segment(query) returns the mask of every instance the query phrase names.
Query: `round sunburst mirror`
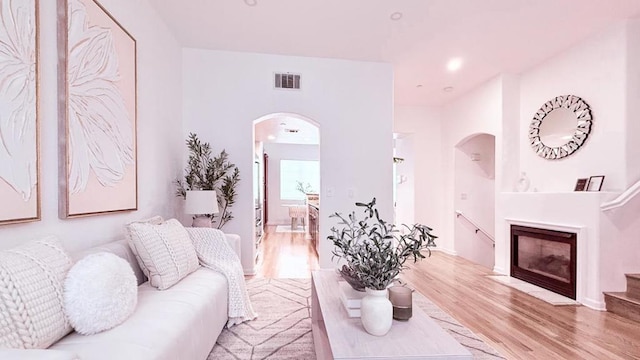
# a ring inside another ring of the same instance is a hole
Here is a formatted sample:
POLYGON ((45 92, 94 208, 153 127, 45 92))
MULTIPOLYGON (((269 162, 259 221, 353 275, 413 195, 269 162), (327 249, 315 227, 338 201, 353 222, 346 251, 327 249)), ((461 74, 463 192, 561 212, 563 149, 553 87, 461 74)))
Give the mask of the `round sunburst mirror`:
POLYGON ((549 160, 561 159, 570 155, 583 146, 590 132, 593 121, 589 105, 578 96, 570 95, 563 95, 554 98, 546 102, 535 114, 529 128, 529 138, 531 146, 537 155, 549 160))

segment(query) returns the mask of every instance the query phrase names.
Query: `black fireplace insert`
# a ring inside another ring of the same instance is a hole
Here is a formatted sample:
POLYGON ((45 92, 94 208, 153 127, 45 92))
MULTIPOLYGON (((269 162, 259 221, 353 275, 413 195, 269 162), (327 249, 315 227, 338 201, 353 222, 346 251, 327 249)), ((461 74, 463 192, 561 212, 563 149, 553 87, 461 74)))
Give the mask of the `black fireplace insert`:
POLYGON ((515 225, 511 225, 511 276, 528 282, 576 300, 576 248, 577 234, 573 233, 515 225))

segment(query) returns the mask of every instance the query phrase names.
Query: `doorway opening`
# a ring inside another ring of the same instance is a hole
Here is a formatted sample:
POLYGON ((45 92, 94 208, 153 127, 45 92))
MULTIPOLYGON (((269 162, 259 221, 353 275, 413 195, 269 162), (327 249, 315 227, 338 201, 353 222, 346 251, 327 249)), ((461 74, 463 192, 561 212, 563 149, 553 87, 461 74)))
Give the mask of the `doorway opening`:
POLYGON ((320 184, 320 136, 319 125, 311 119, 297 114, 285 113, 273 113, 254 120, 254 152, 253 185, 255 217, 255 252, 256 276, 272 278, 309 278, 312 270, 318 269, 319 198, 320 184))
POLYGON ((459 142, 455 148, 455 182, 454 186, 456 218, 454 230, 455 250, 457 254, 489 269, 493 269, 495 260, 495 136, 482 133, 472 135, 459 142))

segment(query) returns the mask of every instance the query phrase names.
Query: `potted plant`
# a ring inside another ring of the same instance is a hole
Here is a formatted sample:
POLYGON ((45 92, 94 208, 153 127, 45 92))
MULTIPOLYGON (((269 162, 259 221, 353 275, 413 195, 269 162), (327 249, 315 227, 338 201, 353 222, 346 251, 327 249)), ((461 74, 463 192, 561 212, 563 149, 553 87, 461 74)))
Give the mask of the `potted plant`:
MULTIPOLYGON (((223 149, 218 156, 211 157, 211 147, 209 143, 202 143, 194 133, 190 133, 186 142, 189 152, 188 164, 185 170, 184 181, 179 178, 175 181, 177 186, 176 195, 185 198, 187 191, 196 190, 215 190, 218 203, 218 208, 221 209, 217 223, 217 228, 220 229, 229 221, 233 219, 233 215, 230 208, 234 205, 236 198, 236 192, 235 188, 240 180, 238 167, 228 160, 228 153, 223 149)), ((215 221, 216 214, 203 214, 215 221)))
POLYGON ((382 220, 376 207, 376 201, 374 197, 370 203, 355 203, 356 207, 363 208, 365 216, 363 220, 358 220, 354 211, 346 217, 339 213, 335 213, 331 216, 339 219, 340 228, 333 227, 328 238, 334 245, 333 255, 343 259, 346 263, 342 272, 345 278, 352 277, 351 282, 358 281, 366 289, 367 295, 363 298, 361 306, 361 318, 366 331, 374 335, 382 336, 390 329, 392 318, 392 307, 387 298, 387 288, 405 268, 405 262, 411 258, 415 262, 426 257, 422 252, 431 255, 430 247, 435 247, 434 240, 438 237, 430 233, 432 229, 422 224, 402 225, 407 230, 404 234, 393 224, 382 220))

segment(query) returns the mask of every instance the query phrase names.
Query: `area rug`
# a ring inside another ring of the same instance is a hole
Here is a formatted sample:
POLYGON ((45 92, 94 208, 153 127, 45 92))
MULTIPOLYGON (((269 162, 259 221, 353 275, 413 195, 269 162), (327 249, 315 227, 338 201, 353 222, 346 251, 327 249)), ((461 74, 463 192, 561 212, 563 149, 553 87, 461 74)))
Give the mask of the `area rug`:
POLYGON ((489 278, 500 283, 526 293, 530 295, 555 306, 574 305, 580 305, 580 303, 572 299, 540 287, 513 277, 502 275, 490 275, 489 278))
POLYGON ((298 226, 297 228, 292 229, 290 225, 277 225, 276 230, 277 233, 305 233, 306 231, 302 226, 298 226))
MULTIPOLYGON (((223 330, 207 360, 270 359, 298 359, 311 360, 316 359, 311 329, 310 310, 310 302, 311 288, 310 279, 252 279, 247 281, 247 286, 254 308, 258 314, 258 319, 223 330)), ((474 359, 502 359, 498 352, 484 342, 468 329, 459 323, 426 298, 416 293, 414 302, 474 355, 474 359)))

